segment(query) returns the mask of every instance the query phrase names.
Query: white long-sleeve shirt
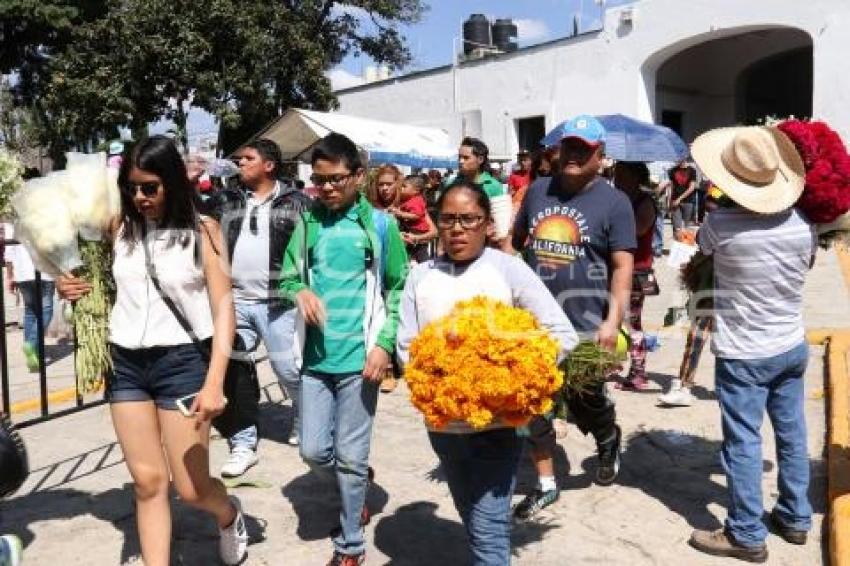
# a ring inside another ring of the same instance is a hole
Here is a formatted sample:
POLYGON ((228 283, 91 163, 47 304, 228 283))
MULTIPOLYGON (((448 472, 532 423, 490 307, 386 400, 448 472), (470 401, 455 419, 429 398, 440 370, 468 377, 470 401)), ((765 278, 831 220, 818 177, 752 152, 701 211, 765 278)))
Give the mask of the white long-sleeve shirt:
MULTIPOLYGON (((458 265, 444 258, 430 261, 417 265, 408 276, 400 305, 400 319, 397 337, 397 354, 402 366, 409 361, 409 350, 411 342, 427 324, 449 313, 457 302, 470 299, 476 296, 484 296, 530 311, 545 329, 560 343, 559 362, 579 343, 577 333, 561 307, 540 279, 527 265, 518 258, 487 248, 478 258, 466 265, 458 265)), ((444 432, 476 432, 462 423, 452 423, 444 432)))

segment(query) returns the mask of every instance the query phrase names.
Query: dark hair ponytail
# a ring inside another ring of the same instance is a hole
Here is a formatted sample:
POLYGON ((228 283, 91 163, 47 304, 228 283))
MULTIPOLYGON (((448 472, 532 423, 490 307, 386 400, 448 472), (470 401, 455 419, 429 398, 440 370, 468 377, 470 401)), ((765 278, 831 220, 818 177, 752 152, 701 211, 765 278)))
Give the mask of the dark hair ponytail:
POLYGON ((489 171, 490 164, 489 161, 489 150, 486 144, 479 139, 471 137, 466 137, 461 141, 460 146, 470 147, 474 156, 483 158, 483 160, 479 167, 479 172, 489 171))

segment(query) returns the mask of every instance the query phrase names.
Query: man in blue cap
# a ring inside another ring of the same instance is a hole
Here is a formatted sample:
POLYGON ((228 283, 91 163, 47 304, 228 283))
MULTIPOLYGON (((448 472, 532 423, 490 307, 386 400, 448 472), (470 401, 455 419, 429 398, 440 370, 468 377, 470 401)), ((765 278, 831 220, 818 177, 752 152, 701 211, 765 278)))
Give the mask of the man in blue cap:
MULTIPOLYGON (((540 178, 529 187, 515 221, 512 243, 515 249, 524 249, 527 260, 559 302, 583 340, 593 340, 605 348, 614 350, 622 322, 629 304, 636 234, 634 215, 628 198, 599 175, 604 156, 605 128, 593 116, 581 115, 565 123, 562 128, 557 174, 551 178, 540 178)), ((617 424, 613 401, 607 395, 603 378, 587 392, 567 396, 568 411, 584 434, 592 433, 597 443, 599 461, 595 480, 602 485, 610 485, 618 475, 621 431, 617 424)), ((555 434, 550 420, 540 417, 529 423, 531 451, 539 477, 539 487, 516 507, 515 516, 525 519, 558 500, 559 492, 554 473, 555 434)))

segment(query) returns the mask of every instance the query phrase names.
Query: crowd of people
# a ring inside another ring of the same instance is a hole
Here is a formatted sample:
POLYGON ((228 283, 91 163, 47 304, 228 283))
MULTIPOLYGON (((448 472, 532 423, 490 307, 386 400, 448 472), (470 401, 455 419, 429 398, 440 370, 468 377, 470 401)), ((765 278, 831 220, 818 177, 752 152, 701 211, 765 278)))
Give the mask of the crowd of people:
MULTIPOLYGON (((722 461, 730 492, 727 521, 718 532, 694 531, 690 544, 703 552, 761 563, 767 559, 761 497, 761 420, 766 410, 773 423, 778 445, 779 497, 770 519, 785 541, 801 545, 811 524, 802 377, 807 359, 801 316, 802 286, 817 247, 812 226, 792 206, 803 187, 798 164, 771 128, 757 127, 708 132, 694 143, 693 156, 702 172, 723 191, 706 207, 695 166, 677 163, 663 183, 654 182, 647 164, 606 160, 604 127, 592 116, 578 116, 567 123, 557 146, 518 153, 516 170, 504 182, 490 172, 487 145, 467 137, 458 146, 458 173, 433 171, 407 175, 390 163, 369 169, 356 145, 343 135, 330 133, 312 148, 310 182, 303 188, 283 176, 280 150, 273 141, 258 138, 237 151, 238 176, 225 188, 203 187, 203 161, 183 159, 171 139, 156 135, 130 146, 120 161, 121 213, 110 226, 114 257, 112 269, 117 291, 109 327, 114 370, 105 387, 114 426, 133 482, 142 558, 148 566, 168 565, 171 539, 170 482, 185 502, 212 515, 220 530, 219 550, 224 564, 239 564, 247 554, 248 539, 241 504, 210 471, 208 451, 211 425, 227 439, 231 454, 219 473, 224 477, 240 476, 258 462, 258 382, 254 366, 258 344, 264 343, 274 373, 292 404, 292 419, 285 437, 314 473, 340 493, 339 526, 332 534, 331 566, 354 566, 365 563, 365 525, 371 520, 366 495, 377 473, 368 462, 379 391, 392 392, 410 359, 410 344, 427 323, 446 314, 456 302, 482 294, 530 311, 557 341, 561 360, 583 339, 613 351, 622 332, 630 335, 629 371, 618 383, 622 389, 645 390, 648 341, 640 319, 645 297, 659 293, 652 262, 658 256, 657 227, 665 207, 670 213, 677 240, 701 219, 697 245, 714 263, 713 296, 697 304, 680 375, 660 401, 671 406, 689 406, 696 361, 710 331, 717 363, 716 382, 723 427, 722 461), (781 286, 770 275, 782 269, 781 286)), ((557 424, 551 414, 534 417, 523 432, 499 422, 480 431, 458 422, 427 433, 442 466, 476 566, 509 564, 511 522, 528 519, 559 499, 554 454, 557 424), (517 469, 525 442, 538 477, 537 489, 511 507, 517 469)), ((593 435, 597 448, 596 483, 611 486, 619 474, 623 433, 602 375, 588 391, 566 394, 566 412, 582 433, 593 435)), ((60 296, 74 302, 90 290, 86 280, 66 274, 55 281, 60 296)))

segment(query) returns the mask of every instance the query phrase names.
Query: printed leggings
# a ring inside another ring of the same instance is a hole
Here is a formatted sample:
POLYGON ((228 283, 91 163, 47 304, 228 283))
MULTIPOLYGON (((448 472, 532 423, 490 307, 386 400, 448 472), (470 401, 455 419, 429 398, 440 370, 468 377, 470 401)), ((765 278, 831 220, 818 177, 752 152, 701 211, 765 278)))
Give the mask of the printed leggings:
POLYGON ((641 293, 632 293, 630 302, 629 321, 631 328, 630 336, 631 340, 630 356, 631 362, 628 379, 645 378, 646 358, 647 350, 645 336, 642 329, 642 311, 644 304, 644 295, 641 293))

